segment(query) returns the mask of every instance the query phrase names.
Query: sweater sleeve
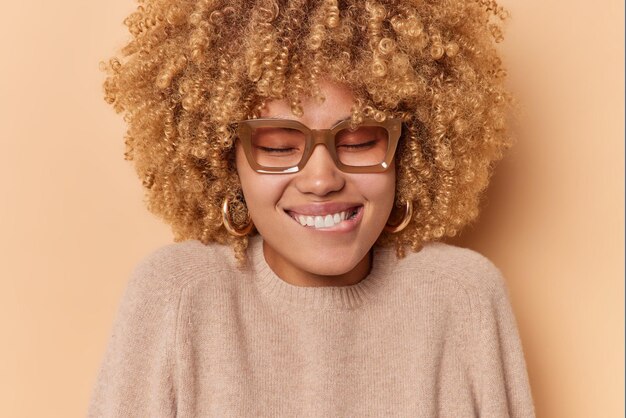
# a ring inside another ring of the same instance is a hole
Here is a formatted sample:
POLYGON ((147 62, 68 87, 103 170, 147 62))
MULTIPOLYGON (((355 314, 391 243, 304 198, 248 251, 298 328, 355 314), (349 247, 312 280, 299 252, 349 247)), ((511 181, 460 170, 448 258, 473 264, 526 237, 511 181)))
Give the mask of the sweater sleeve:
POLYGON ((476 357, 474 361, 478 384, 478 416, 482 418, 524 418, 535 417, 534 407, 520 337, 504 280, 498 269, 494 267, 492 273, 495 280, 491 282, 493 286, 487 296, 480 299, 478 326, 477 333, 479 340, 477 344, 476 357))
POLYGON ((178 302, 177 293, 159 272, 160 268, 159 263, 149 258, 140 263, 133 271, 122 298, 95 385, 91 397, 88 413, 88 417, 175 417, 175 384, 174 368, 175 357, 173 353, 178 302))

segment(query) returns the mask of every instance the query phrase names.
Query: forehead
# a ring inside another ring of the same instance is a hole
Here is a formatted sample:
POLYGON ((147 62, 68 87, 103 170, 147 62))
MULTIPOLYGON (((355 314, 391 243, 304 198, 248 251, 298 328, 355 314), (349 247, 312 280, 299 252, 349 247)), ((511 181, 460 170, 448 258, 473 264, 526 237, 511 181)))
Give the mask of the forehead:
POLYGON ((342 120, 350 118, 354 104, 354 94, 347 86, 332 82, 326 81, 320 82, 320 90, 324 98, 323 102, 310 96, 300 98, 303 112, 302 116, 297 116, 292 113, 290 102, 286 99, 272 100, 267 102, 260 114, 261 117, 290 119, 299 121, 313 129, 324 129, 332 127, 338 120, 342 120))

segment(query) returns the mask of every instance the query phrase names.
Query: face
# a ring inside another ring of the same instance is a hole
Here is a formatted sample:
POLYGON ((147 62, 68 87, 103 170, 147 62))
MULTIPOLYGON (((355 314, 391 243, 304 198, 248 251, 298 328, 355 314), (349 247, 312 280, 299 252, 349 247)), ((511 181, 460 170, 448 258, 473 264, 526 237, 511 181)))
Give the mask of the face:
MULTIPOLYGON (((236 165, 249 214, 264 242, 263 248, 266 261, 275 273, 285 281, 300 285, 321 286, 326 285, 335 286, 355 283, 367 275, 370 267, 369 253, 387 221, 393 205, 395 192, 395 168, 393 164, 386 171, 378 173, 344 173, 338 169, 324 145, 317 145, 304 168, 299 172, 288 174, 263 174, 255 172, 247 161, 239 141, 236 146, 236 165)), ((276 100, 268 103, 260 117, 288 119, 299 121, 312 129, 329 129, 340 120, 350 119, 354 98, 350 90, 338 84, 322 83, 321 88, 326 100, 321 104, 309 98, 302 101, 304 113, 301 117, 295 117, 291 112, 290 105, 284 100, 276 100)))

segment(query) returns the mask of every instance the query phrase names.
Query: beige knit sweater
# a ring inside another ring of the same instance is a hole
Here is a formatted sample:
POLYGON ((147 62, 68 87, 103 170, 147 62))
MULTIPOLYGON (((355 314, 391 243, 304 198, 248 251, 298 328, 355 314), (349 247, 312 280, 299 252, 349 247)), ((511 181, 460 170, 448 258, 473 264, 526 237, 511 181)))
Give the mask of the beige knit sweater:
POLYGON ((524 357, 505 283, 498 269, 484 257, 473 251, 435 242, 397 261, 393 249, 375 247, 373 267, 369 275, 358 284, 340 287, 301 287, 289 284, 275 275, 264 261, 261 237, 251 238, 248 269, 238 269, 230 247, 204 244, 194 240, 167 245, 148 255, 135 269, 124 294, 90 403, 89 417, 499 417, 535 417, 524 357))

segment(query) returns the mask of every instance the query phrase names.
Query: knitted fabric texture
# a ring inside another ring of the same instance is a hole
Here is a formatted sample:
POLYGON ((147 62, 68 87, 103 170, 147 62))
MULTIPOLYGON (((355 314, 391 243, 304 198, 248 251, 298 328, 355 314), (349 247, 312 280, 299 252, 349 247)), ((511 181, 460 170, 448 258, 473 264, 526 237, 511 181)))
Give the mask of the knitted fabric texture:
POLYGON ((357 284, 338 287, 302 287, 287 283, 274 274, 264 260, 261 237, 255 236, 250 241, 247 269, 239 269, 229 247, 191 240, 167 245, 149 254, 134 268, 119 309, 91 398, 88 417, 447 417, 535 417, 522 346, 504 280, 499 270, 486 258, 473 251, 441 243, 427 243, 422 250, 397 261, 393 249, 375 247, 371 273, 357 284))

